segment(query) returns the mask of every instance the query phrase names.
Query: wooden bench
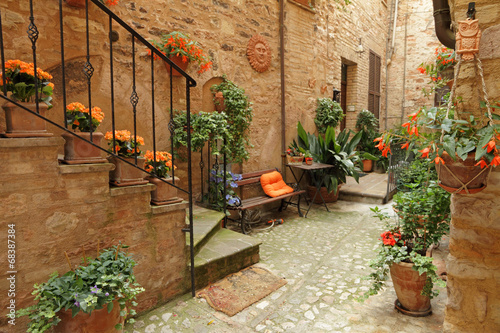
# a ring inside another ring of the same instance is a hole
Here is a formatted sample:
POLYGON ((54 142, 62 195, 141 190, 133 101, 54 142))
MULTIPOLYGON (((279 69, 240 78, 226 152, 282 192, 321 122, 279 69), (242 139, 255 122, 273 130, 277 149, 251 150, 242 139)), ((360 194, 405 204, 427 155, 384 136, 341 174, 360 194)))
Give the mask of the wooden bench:
MULTIPOLYGON (((236 221, 240 222, 242 233, 247 234, 251 229, 251 222, 244 218, 248 210, 263 205, 277 201, 282 201, 279 210, 280 212, 289 205, 296 206, 300 217, 304 216, 303 215, 300 209, 300 205, 301 195, 307 191, 298 189, 297 184, 287 184, 293 188, 294 188, 294 192, 276 197, 272 197, 264 195, 242 199, 240 206, 233 206, 227 207, 228 210, 239 211, 240 218, 236 221), (292 202, 291 199, 298 195, 297 203, 292 202)), ((242 191, 246 185, 253 185, 258 184, 260 187, 260 177, 264 174, 280 170, 278 169, 269 169, 257 171, 242 174, 242 179, 235 182, 242 191)))

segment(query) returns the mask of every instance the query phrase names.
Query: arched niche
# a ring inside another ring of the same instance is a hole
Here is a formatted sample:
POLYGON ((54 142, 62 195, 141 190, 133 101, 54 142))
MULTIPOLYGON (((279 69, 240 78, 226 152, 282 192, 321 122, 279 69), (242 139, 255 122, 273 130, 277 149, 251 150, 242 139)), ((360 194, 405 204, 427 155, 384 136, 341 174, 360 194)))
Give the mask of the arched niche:
POLYGON ((202 96, 202 110, 206 112, 211 112, 215 110, 215 106, 213 102, 213 96, 211 90, 210 92, 210 87, 214 85, 219 84, 223 82, 223 78, 221 77, 214 77, 210 79, 203 85, 202 96))

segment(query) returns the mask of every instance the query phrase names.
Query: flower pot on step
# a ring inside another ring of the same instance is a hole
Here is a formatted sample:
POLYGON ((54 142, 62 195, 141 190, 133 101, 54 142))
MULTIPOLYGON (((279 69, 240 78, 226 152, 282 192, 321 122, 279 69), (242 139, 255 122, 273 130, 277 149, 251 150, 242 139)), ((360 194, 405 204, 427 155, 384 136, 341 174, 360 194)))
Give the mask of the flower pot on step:
MULTIPOLYGON (((1 107, 5 110, 6 132, 1 134, 3 137, 19 138, 36 137, 45 137, 52 136, 52 133, 47 132, 45 120, 35 115, 12 103, 8 102, 1 107)), ((39 115, 45 116, 48 109, 48 106, 44 103, 39 103, 39 115)), ((30 110, 36 112, 36 103, 29 103, 17 102, 30 110)))
MULTIPOLYGON (((185 72, 189 64, 189 59, 187 62, 183 62, 182 60, 182 56, 178 56, 174 55, 176 56, 170 56, 169 59, 180 68, 185 72)), ((176 70, 174 69, 173 68, 172 76, 180 77, 182 74, 176 70)), ((171 67, 166 61, 165 64, 166 68, 168 72, 169 73, 170 73, 171 67)))
MULTIPOLYGON (((81 139, 68 132, 64 132, 61 136, 65 139, 64 152, 64 158, 63 162, 67 164, 76 164, 99 163, 103 163, 107 161, 105 158, 101 156, 101 150, 89 143, 90 141, 90 132, 82 132, 76 133, 84 139, 81 139)), ((95 145, 100 146, 104 135, 100 132, 92 132, 92 141, 95 145)))
POLYGON ((118 324, 124 325, 124 321, 125 317, 120 316, 120 306, 116 299, 113 303, 113 308, 109 314, 107 310, 107 305, 105 305, 103 309, 95 310, 90 314, 85 313, 81 311, 74 317, 72 317, 72 310, 63 310, 58 312, 58 316, 62 319, 54 329, 54 333, 85 333, 89 332, 96 333, 118 333, 123 332, 123 329, 117 330, 114 327, 118 324))
MULTIPOLYGON (((168 184, 173 184, 174 178, 171 177, 159 179, 155 177, 149 176, 145 178, 152 184, 156 185, 156 189, 151 192, 151 203, 155 205, 165 205, 169 204, 182 202, 182 199, 177 196, 178 192, 177 188, 168 184)), ((177 177, 175 177, 175 183, 178 187, 180 179, 177 177)))
POLYGON ((366 160, 362 160, 363 166, 363 172, 371 172, 373 167, 373 160, 365 159, 366 160))
MULTIPOLYGON (((145 175, 145 172, 131 165, 112 155, 108 157, 108 162, 115 164, 115 169, 111 171, 109 175, 111 184, 117 186, 126 186, 147 184, 149 181, 144 179, 145 175)), ((137 157, 137 167, 144 169, 145 158, 141 157, 137 157)), ((125 160, 135 165, 135 157, 121 157, 125 160)))
POLYGON ((451 193, 468 194, 473 194, 482 191, 487 185, 487 180, 491 167, 489 166, 483 169, 479 166, 476 166, 475 156, 474 152, 469 153, 465 161, 461 160, 457 155, 455 162, 450 155, 444 152, 442 158, 445 164, 438 164, 436 168, 440 182, 440 186, 447 191, 451 193))
POLYGON ((427 275, 425 274, 419 275, 418 271, 411 269, 415 265, 412 263, 399 262, 391 265, 390 272, 392 280, 397 297, 395 304, 396 309, 404 314, 415 316, 426 316, 432 313, 429 296, 420 295, 423 289, 426 281, 427 275))

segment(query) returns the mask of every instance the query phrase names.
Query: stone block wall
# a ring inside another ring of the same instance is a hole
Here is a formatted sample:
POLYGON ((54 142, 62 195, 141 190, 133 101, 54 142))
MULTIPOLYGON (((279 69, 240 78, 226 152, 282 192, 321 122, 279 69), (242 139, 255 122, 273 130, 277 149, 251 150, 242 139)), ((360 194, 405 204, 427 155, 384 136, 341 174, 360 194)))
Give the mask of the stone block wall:
MULTIPOLYGON (((452 195, 452 217, 450 235, 450 254, 447 266, 448 278, 448 300, 445 313, 444 333, 479 332, 500 332, 500 172, 496 170, 491 174, 486 190, 474 195, 452 195)), ((476 2, 476 14, 482 34, 479 53, 484 69, 486 88, 491 101, 500 101, 500 87, 497 73, 500 69, 500 54, 497 47, 500 36, 500 4, 495 0, 486 0, 481 2, 476 2)), ((473 63, 464 63, 457 79, 457 95, 462 96, 467 108, 477 116, 482 112, 478 107, 477 72, 475 72, 473 63)), ((469 1, 459 0, 451 0, 450 4, 453 23, 465 18, 469 1)))
MULTIPOLYGON (((15 230, 15 297, 11 298, 4 294, 0 301, 0 332, 26 332, 26 320, 16 320, 16 327, 6 325, 7 304, 13 298, 17 309, 28 306, 32 301, 31 293, 34 284, 46 281, 53 272, 65 273, 69 268, 65 256, 66 251, 72 265, 80 264, 85 250, 87 256, 96 256, 98 243, 101 249, 121 242, 130 246, 129 250, 138 264, 134 270, 138 281, 147 290, 139 296, 139 311, 150 308, 178 294, 185 292, 191 286, 187 269, 189 250, 186 246, 186 238, 181 229, 185 226, 186 204, 152 207, 150 203, 150 193, 154 186, 149 184, 140 186, 116 188, 109 188, 109 171, 114 166, 110 163, 82 165, 58 165, 57 152, 63 142, 63 138, 0 139, 0 210, 3 214, 0 229, 3 235, 2 246, 6 247, 8 225, 13 223, 15 230)), ((6 293, 9 288, 8 275, 5 268, 0 275, 0 290, 6 293)), ((6 251, 0 259, 0 267, 8 267, 6 251)))

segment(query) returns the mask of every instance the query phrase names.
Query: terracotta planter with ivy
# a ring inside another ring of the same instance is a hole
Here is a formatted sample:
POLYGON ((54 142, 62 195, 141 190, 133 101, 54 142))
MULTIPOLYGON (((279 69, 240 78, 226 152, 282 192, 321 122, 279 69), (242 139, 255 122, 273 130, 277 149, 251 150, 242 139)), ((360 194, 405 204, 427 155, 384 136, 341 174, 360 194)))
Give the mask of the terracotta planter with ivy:
POLYGON ((440 182, 440 186, 447 191, 451 193, 466 194, 472 194, 477 193, 486 188, 488 176, 491 168, 490 166, 482 169, 480 166, 476 166, 475 156, 474 152, 469 153, 465 161, 461 160, 457 155, 455 162, 450 155, 444 152, 442 158, 445 164, 438 164, 436 167, 440 182))

